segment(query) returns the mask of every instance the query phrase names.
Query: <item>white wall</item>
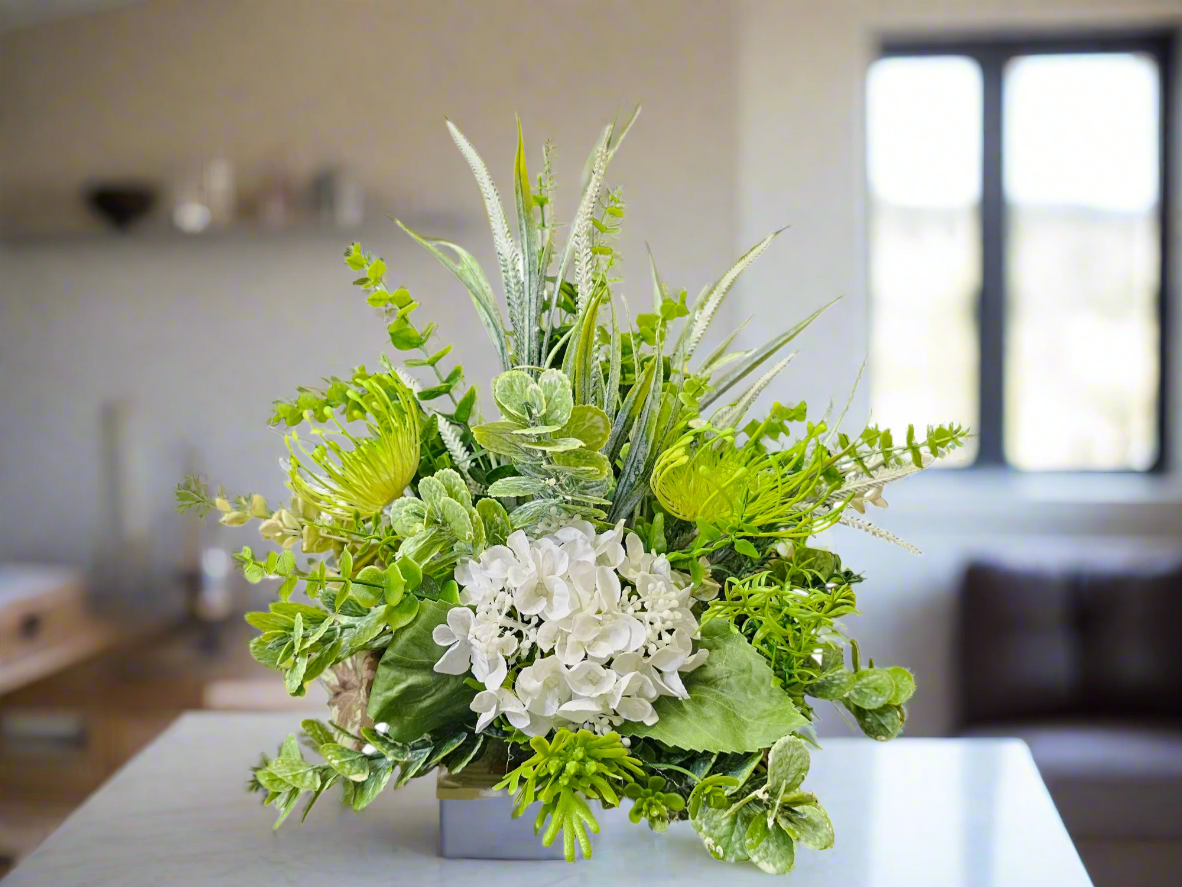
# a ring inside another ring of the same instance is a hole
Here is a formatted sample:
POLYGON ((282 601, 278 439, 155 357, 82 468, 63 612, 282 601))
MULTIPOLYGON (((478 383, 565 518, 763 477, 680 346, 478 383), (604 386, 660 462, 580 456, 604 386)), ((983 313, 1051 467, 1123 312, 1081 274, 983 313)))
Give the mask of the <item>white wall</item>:
MULTIPOLYGON (((249 175, 284 141, 300 146, 298 164, 345 158, 396 213, 435 212, 455 220, 465 242, 486 243, 475 188, 440 123, 445 112, 463 126, 504 184, 512 154, 512 112, 520 111, 531 144, 555 138, 567 212, 587 148, 605 117, 639 99, 646 109, 614 167, 613 182, 627 184, 630 234, 625 241, 632 308, 648 296, 642 242, 649 240, 667 278, 695 292, 734 257, 776 226, 793 226, 752 269, 721 325, 758 313, 747 338, 784 326, 836 294, 846 297, 801 340, 802 353, 773 395, 779 399, 844 397, 868 345, 863 222, 862 83, 877 37, 886 32, 1051 29, 1179 22, 1179 0, 896 0, 785 0, 499 3, 267 0, 158 1, 0 36, 0 194, 31 223, 37 195, 70 195, 89 174, 175 174, 177 161, 225 151, 249 175)), ((280 438, 262 425, 272 397, 377 356, 383 332, 349 289, 334 237, 311 235, 190 244, 164 239, 25 241, 0 253, 0 503, 0 556, 84 561, 100 526, 97 411, 109 397, 133 397, 156 464, 145 469, 148 497, 163 528, 183 445, 197 446, 207 472, 237 489, 257 484, 270 496, 281 491, 280 438)), ((877 658, 911 665, 921 678, 908 732, 938 733, 951 723, 951 593, 967 555, 1068 559, 1083 551, 1126 558, 1174 551, 1182 531, 1179 482, 1168 478, 1018 479, 985 476, 920 478, 894 492, 884 522, 928 551, 922 560, 850 531, 835 531, 832 542, 870 580, 860 589, 864 616, 850 624, 877 658)), ((493 365, 465 297, 442 271, 384 230, 375 242, 464 354, 472 382, 486 381, 493 365)))

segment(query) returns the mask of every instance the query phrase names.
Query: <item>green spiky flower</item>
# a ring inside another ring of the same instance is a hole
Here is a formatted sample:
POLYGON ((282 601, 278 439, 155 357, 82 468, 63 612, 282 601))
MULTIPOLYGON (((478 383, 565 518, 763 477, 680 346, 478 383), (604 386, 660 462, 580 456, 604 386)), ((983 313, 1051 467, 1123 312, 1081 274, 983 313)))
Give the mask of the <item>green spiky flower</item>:
POLYGON ((414 477, 420 458, 420 426, 419 409, 413 392, 394 375, 373 376, 364 382, 365 394, 349 393, 364 409, 368 436, 356 436, 334 417, 329 427, 314 427, 311 432, 323 441, 309 451, 294 432, 285 438, 291 459, 288 485, 292 491, 325 513, 339 518, 348 519, 358 512, 363 518, 373 516, 400 496, 414 477), (338 437, 352 447, 343 446, 338 437))
POLYGON ((775 455, 750 446, 736 448, 733 429, 715 433, 708 427, 690 430, 664 452, 656 463, 651 480, 651 488, 663 506, 671 513, 685 520, 732 520, 743 514, 749 518, 775 509, 782 501, 784 490, 781 465, 775 455))
POLYGON ((535 831, 542 834, 544 846, 549 846, 562 833, 566 860, 574 862, 576 843, 585 859, 591 856, 591 844, 586 832, 598 833, 599 827, 586 799, 597 800, 605 806, 617 806, 620 801, 620 794, 643 770, 640 761, 630 756, 619 735, 614 732, 599 736, 583 728, 575 732, 560 727, 550 741, 538 735, 529 742, 535 754, 506 776, 495 788, 508 790, 516 799, 513 817, 520 817, 528 806, 536 801, 542 802, 535 823, 535 831))
POLYGON ((744 535, 757 530, 760 535, 790 537, 812 535, 833 523, 840 514, 840 508, 822 508, 819 504, 833 485, 825 476, 832 460, 823 448, 799 445, 788 451, 767 452, 755 439, 741 445, 735 443, 736 429, 702 425, 687 432, 658 458, 649 483, 660 503, 672 514, 687 521, 704 521, 745 528, 744 535))

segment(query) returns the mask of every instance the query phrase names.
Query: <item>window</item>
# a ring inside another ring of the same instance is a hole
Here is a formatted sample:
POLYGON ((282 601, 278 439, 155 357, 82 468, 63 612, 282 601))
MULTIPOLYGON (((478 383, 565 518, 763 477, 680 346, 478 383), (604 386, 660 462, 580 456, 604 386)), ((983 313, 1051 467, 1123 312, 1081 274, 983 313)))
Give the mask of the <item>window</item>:
POLYGON ((1004 465, 1023 470, 1146 471, 1162 463, 1166 194, 1166 95, 1170 45, 1159 39, 1100 40, 890 47, 868 72, 867 136, 872 324, 870 365, 873 418, 884 426, 954 420, 973 426, 978 436, 959 456, 960 464, 1004 465))

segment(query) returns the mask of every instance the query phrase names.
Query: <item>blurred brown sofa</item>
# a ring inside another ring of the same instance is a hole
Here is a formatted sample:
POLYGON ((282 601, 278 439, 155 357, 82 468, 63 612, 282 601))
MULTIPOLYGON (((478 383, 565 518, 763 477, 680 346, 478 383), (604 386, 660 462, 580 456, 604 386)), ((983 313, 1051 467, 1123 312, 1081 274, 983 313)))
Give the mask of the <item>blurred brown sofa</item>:
POLYGON ((958 733, 971 736, 1015 736, 1025 740, 1097 887, 1182 884, 1182 565, 1144 572, 1084 570, 1048 572, 977 563, 968 567, 960 594, 956 654, 959 658, 958 733))

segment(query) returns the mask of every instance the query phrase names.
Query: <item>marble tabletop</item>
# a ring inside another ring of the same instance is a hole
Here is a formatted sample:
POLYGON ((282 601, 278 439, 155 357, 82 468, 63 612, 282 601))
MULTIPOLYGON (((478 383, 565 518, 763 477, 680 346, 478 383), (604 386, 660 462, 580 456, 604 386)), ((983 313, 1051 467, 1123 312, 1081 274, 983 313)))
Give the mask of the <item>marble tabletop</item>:
MULTIPOLYGON (((438 812, 432 776, 384 793, 360 815, 325 797, 302 825, 297 813, 275 833, 272 812, 243 790, 249 765, 298 727, 298 715, 194 713, 180 719, 91 798, 3 881, 4 887, 150 887, 308 885, 335 887, 457 885, 532 887, 543 885, 770 885, 778 881, 748 864, 730 865, 710 859, 688 824, 676 824, 663 836, 629 824, 623 810, 606 811, 592 859, 576 863, 443 860, 437 856, 438 812)), ((824 740, 825 751, 815 752, 806 787, 820 797, 834 820, 838 842, 823 853, 798 848, 795 870, 782 883, 805 887, 1086 887, 1091 884, 1024 744, 1016 740, 901 739, 887 744, 852 738, 824 740)))

